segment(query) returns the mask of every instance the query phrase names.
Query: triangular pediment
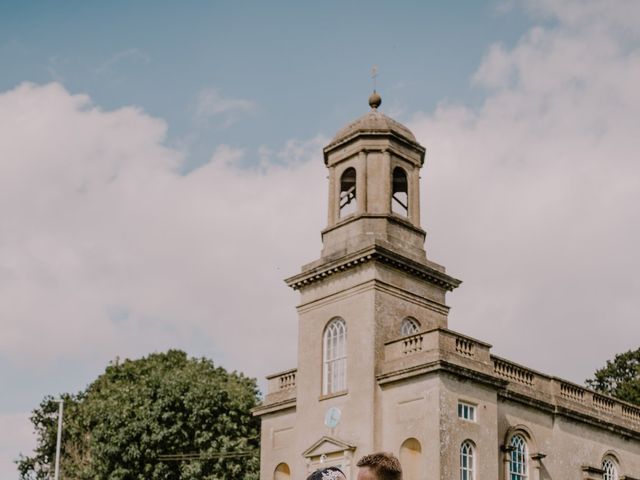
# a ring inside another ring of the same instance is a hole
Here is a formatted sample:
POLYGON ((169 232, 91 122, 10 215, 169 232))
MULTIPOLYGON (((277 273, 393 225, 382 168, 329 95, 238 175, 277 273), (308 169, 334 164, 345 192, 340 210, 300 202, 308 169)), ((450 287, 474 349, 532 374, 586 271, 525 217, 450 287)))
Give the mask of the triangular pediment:
POLYGON ((353 451, 356 447, 342 440, 327 436, 323 436, 301 454, 306 458, 309 458, 334 453, 348 451, 353 451))

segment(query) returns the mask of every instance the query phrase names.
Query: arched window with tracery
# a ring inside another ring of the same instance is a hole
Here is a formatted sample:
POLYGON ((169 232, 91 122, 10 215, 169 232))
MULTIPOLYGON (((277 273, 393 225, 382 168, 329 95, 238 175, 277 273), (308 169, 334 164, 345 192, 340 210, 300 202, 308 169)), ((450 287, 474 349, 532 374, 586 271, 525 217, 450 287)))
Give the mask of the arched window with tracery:
POLYGON ((461 444, 460 451, 460 480, 475 480, 475 466, 476 462, 474 448, 472 443, 468 440, 461 444))
POLYGON ((342 174, 340 180, 339 209, 339 216, 342 217, 356 212, 357 208, 356 185, 356 170, 352 167, 348 167, 342 174))
POLYGON ((510 445, 511 449, 509 466, 510 480, 523 480, 528 478, 528 465, 527 461, 528 457, 528 450, 525 438, 521 434, 516 434, 511 438, 510 445))
POLYGON ((346 390, 346 370, 347 366, 346 343, 346 322, 341 318, 336 318, 331 320, 325 329, 323 341, 323 388, 322 390, 324 395, 346 390))
POLYGON ((613 458, 609 456, 603 460, 602 464, 603 476, 603 480, 619 480, 617 464, 613 458))
POLYGON ((406 317, 408 318, 403 319, 401 323, 400 333, 402 337, 413 335, 419 332, 420 328, 420 323, 416 320, 410 317, 406 317))
POLYGON ((291 476, 290 470, 289 466, 285 463, 281 463, 279 464, 278 464, 274 472, 274 480, 290 480, 291 476))
POLYGON ((397 167, 393 170, 392 191, 392 212, 399 214, 403 216, 408 216, 409 207, 407 174, 402 168, 397 167))

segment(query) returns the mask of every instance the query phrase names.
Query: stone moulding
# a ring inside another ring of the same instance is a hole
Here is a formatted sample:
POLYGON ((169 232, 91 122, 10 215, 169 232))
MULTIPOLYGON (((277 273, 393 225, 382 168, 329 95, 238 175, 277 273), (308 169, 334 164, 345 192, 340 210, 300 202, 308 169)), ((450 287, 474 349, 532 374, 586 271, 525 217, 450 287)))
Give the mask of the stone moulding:
POLYGON ((381 386, 401 381, 417 375, 421 375, 438 371, 442 371, 472 380, 496 388, 503 388, 508 382, 497 378, 491 375, 444 360, 439 359, 428 363, 412 366, 399 370, 391 372, 384 372, 376 375, 376 379, 381 386))
POLYGON ((275 403, 263 404, 256 407, 251 410, 252 416, 260 416, 278 411, 294 408, 295 410, 297 403, 296 397, 295 397, 279 402, 275 403))
POLYGON ((398 254, 378 245, 374 245, 353 254, 344 257, 323 267, 312 269, 286 279, 286 284, 295 290, 300 289, 321 280, 328 276, 348 270, 370 261, 379 262, 408 273, 450 291, 459 286, 461 281, 425 265, 398 254))
POLYGON ((324 453, 351 451, 356 451, 356 446, 339 439, 325 435, 318 440, 301 454, 303 457, 307 458, 324 453))
POLYGON ((600 468, 595 466, 589 465, 581 465, 581 470, 587 474, 590 474, 601 475, 605 472, 600 468))
MULTIPOLYGON (((357 140, 369 140, 379 138, 391 138, 399 144, 408 149, 417 152, 420 157, 420 167, 424 162, 424 158, 426 150, 422 145, 395 132, 390 131, 364 130, 362 131, 356 131, 342 138, 337 139, 323 149, 325 164, 328 164, 329 156, 331 152, 344 147, 357 140)), ((373 151, 387 150, 391 147, 377 148, 369 149, 373 151)))
POLYGON ((415 225, 403 217, 393 212, 389 213, 375 213, 351 214, 341 219, 335 224, 328 227, 321 231, 321 235, 324 235, 351 223, 364 219, 382 219, 394 224, 399 225, 420 235, 423 239, 426 238, 426 231, 415 225))

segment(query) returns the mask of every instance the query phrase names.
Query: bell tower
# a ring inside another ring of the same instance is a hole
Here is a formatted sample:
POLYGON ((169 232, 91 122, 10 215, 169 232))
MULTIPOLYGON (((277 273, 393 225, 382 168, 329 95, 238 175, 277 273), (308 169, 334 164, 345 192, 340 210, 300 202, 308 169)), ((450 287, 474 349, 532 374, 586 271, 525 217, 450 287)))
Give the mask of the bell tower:
POLYGON ((302 267, 302 272, 285 280, 289 286, 300 292, 298 335, 298 367, 296 375, 296 412, 295 445, 305 448, 303 456, 308 471, 329 460, 344 469, 353 471, 352 457, 356 452, 371 452, 382 447, 380 400, 381 389, 375 378, 383 372, 385 344, 416 332, 447 327, 446 292, 458 286, 460 281, 448 276, 443 267, 427 259, 424 247, 425 232, 420 225, 420 170, 424 163, 425 150, 406 127, 380 112, 381 96, 374 91, 369 100, 370 111, 341 129, 323 151, 329 179, 327 227, 322 231, 323 248, 319 259, 302 267))
POLYGON ((380 95, 374 91, 369 100, 371 111, 343 128, 324 150, 324 159, 329 172, 329 198, 327 227, 322 233, 324 258, 333 258, 369 245, 377 244, 385 246, 419 261, 426 261, 424 249, 425 232, 420 228, 419 181, 420 169, 424 162, 425 150, 406 127, 378 111, 381 101, 380 95))

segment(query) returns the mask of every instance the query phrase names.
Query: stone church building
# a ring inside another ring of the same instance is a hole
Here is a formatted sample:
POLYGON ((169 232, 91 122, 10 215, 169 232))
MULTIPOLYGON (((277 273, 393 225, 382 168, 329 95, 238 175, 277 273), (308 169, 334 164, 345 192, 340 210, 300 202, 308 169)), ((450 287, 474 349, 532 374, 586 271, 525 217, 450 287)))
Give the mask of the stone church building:
POLYGON ((405 480, 640 480, 640 408, 493 355, 488 343, 448 329, 446 294, 462 283, 425 255, 425 233, 420 224, 420 173, 426 150, 406 127, 377 111, 382 99, 375 92, 369 99, 371 111, 343 128, 323 151, 329 179, 328 224, 322 232, 323 248, 319 259, 302 267, 302 271, 285 282, 300 293, 297 368, 268 376, 268 391, 262 404, 253 412, 261 418, 261 480, 302 480, 319 466, 339 465, 350 480, 355 480, 357 458, 379 450, 394 452, 401 460, 405 480))

